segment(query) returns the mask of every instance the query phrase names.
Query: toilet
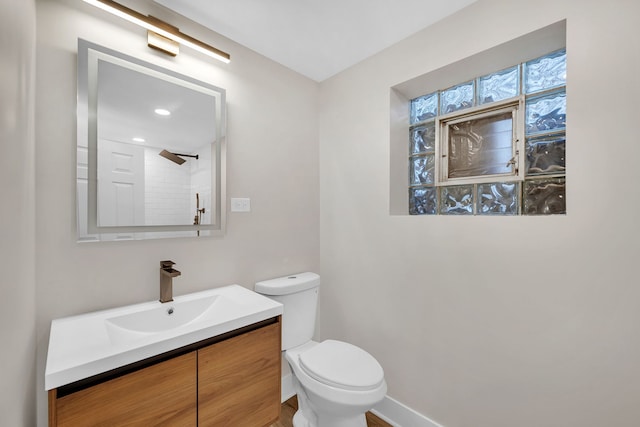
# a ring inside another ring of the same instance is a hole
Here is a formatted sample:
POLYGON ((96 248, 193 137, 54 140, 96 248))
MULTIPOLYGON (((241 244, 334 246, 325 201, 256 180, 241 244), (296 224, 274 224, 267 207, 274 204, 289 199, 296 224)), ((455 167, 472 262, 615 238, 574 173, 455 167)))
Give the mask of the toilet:
POLYGON ((387 389, 383 369, 374 357, 359 347, 342 341, 326 340, 319 343, 311 340, 314 332, 320 277, 311 271, 294 275, 258 282, 255 286, 255 291, 283 304, 282 327, 282 348, 285 353, 285 357, 292 370, 299 408, 293 419, 293 427, 367 427, 365 413, 384 399, 387 389))

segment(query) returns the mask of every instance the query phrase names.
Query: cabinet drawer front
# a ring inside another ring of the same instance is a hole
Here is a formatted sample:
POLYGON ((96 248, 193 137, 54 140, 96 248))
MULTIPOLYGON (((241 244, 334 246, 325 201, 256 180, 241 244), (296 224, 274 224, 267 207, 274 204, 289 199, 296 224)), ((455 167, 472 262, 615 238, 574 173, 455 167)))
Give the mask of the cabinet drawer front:
POLYGON ((278 322, 216 344, 198 351, 198 426, 251 427, 267 426, 277 421, 280 415, 281 348, 280 333, 280 323, 278 322))
POLYGON ((57 427, 108 426, 195 426, 197 421, 197 370, 197 352, 192 352, 151 366, 60 398, 57 402, 57 427))

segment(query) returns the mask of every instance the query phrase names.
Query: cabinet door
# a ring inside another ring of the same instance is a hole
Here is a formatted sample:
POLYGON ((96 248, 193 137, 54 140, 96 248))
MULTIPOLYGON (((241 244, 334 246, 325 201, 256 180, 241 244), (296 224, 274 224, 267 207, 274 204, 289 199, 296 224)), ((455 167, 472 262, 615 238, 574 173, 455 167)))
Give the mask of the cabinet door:
POLYGON ((198 351, 198 426, 235 427, 261 427, 270 425, 278 420, 280 413, 281 352, 280 335, 280 323, 273 324, 212 345, 198 351))
POLYGON ((197 356, 195 351, 182 356, 162 362, 57 399, 56 418, 58 427, 71 426, 75 427, 90 426, 180 426, 196 426, 197 416, 197 356))

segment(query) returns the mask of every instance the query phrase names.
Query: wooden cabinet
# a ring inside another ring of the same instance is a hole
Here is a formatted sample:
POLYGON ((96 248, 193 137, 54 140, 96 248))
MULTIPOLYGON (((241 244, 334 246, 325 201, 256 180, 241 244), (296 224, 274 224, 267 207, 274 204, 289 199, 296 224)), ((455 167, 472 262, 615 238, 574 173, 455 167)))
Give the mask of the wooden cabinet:
POLYGON ((236 337, 198 351, 198 426, 258 427, 267 426, 277 421, 280 414, 280 399, 274 400, 272 396, 280 396, 280 371, 281 367, 280 356, 280 325, 271 325, 236 337))
POLYGON ((116 426, 176 426, 265 427, 277 421, 280 415, 281 347, 281 326, 279 317, 189 346, 113 372, 49 391, 49 427, 116 426))
POLYGON ((157 426, 195 426, 197 414, 196 408, 197 398, 197 356, 195 351, 139 370, 123 376, 104 382, 57 399, 57 427, 152 425, 157 426))

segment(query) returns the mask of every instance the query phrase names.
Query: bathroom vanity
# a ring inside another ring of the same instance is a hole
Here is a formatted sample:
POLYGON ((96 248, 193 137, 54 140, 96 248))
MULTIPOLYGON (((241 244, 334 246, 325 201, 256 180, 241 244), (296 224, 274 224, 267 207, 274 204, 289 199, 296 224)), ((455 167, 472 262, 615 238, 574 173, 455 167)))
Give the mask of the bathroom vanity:
POLYGON ((277 421, 280 413, 281 381, 281 305, 240 286, 234 285, 178 297, 170 303, 153 302, 54 320, 52 324, 45 382, 49 395, 49 426, 137 425, 196 426, 267 426, 277 421))

